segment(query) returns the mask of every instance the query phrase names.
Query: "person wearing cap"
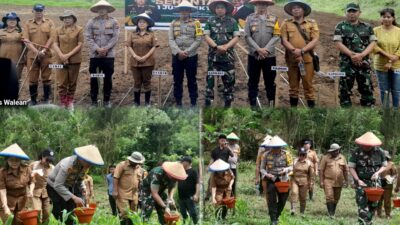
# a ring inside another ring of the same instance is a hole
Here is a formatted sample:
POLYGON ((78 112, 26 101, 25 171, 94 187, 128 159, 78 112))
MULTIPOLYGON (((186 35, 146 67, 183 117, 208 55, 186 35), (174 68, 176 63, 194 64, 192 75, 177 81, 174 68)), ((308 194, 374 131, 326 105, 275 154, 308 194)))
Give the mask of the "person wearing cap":
MULTIPOLYGON (((315 150, 314 149, 314 143, 312 140, 308 139, 304 139, 302 142, 303 147, 307 152, 307 158, 312 164, 314 171, 314 176, 318 176, 319 174, 318 167, 319 159, 317 154, 315 150)), ((313 199, 314 187, 315 181, 315 177, 310 184, 309 189, 309 198, 312 202, 313 199)))
POLYGON ((221 159, 226 162, 230 161, 229 160, 229 157, 234 157, 233 152, 228 148, 227 143, 227 136, 223 134, 220 134, 218 137, 218 145, 211 153, 211 160, 209 164, 210 165, 214 162, 219 159, 221 159))
POLYGON ((230 163, 230 168, 236 178, 233 184, 232 194, 235 196, 236 196, 236 182, 238 177, 237 175, 237 171, 238 163, 240 155, 240 147, 238 144, 238 142, 240 139, 236 134, 232 132, 227 137, 228 142, 227 146, 230 151, 232 152, 233 156, 229 156, 228 161, 229 165, 230 163))
MULTIPOLYGON (((74 154, 61 160, 54 168, 47 178, 47 192, 53 204, 52 213, 56 219, 61 221, 63 218, 63 209, 70 213, 75 207, 85 206, 84 196, 85 187, 83 181, 90 167, 95 166, 103 166, 104 162, 98 148, 93 145, 88 145, 80 147, 74 149, 74 154)), ((73 220, 70 216, 64 224, 69 225, 73 225, 73 220)))
POLYGON ((389 106, 389 97, 385 100, 385 92, 392 94, 392 103, 393 107, 398 108, 400 103, 400 29, 396 20, 395 10, 392 8, 385 8, 380 11, 381 21, 381 26, 375 27, 374 32, 378 40, 373 52, 374 54, 374 67, 378 80, 382 105, 389 106))
POLYGON ((178 181, 182 181, 186 179, 188 175, 187 175, 183 166, 180 162, 165 162, 160 166, 158 166, 152 169, 148 175, 143 181, 141 186, 142 190, 143 198, 143 204, 141 212, 146 222, 148 221, 152 213, 153 209, 157 210, 158 220, 161 225, 165 225, 164 217, 164 213, 171 214, 171 208, 176 208, 176 206, 173 198, 176 184, 178 181))
POLYGON ((361 13, 359 5, 354 3, 349 3, 346 7, 346 20, 337 24, 334 33, 334 40, 340 52, 340 64, 339 62, 340 71, 346 73, 346 77, 341 77, 339 83, 339 93, 340 105, 343 107, 350 107, 352 104, 351 98, 354 81, 357 81, 358 90, 361 96, 360 102, 361 106, 365 106, 369 107, 375 105, 375 100, 373 94, 373 87, 371 77, 371 70, 369 54, 372 52, 376 44, 377 38, 374 33, 373 28, 368 24, 359 20, 359 17, 361 13))
POLYGON ((160 20, 161 16, 156 4, 152 4, 152 1, 144 0, 127 0, 126 3, 127 7, 125 7, 126 23, 126 25, 134 25, 131 19, 134 17, 143 13, 145 13, 151 17, 153 21, 160 22, 162 22, 160 20), (128 3, 131 2, 131 4, 128 3))
POLYGON ((154 33, 149 29, 154 26, 154 21, 146 14, 144 13, 134 17, 132 20, 136 26, 136 30, 128 33, 126 44, 128 48, 131 58, 130 65, 134 80, 134 104, 138 106, 140 105, 141 90, 142 88, 145 95, 145 104, 150 106, 151 90, 151 84, 152 72, 155 66, 155 61, 154 52, 158 46, 156 37, 154 33))
POLYGON ((355 142, 358 146, 352 153, 348 161, 349 170, 354 180, 356 187, 356 200, 358 207, 358 221, 360 225, 365 224, 372 224, 372 220, 378 205, 378 202, 372 202, 368 200, 364 189, 368 187, 375 187, 379 188, 382 186, 380 174, 386 169, 387 163, 383 150, 379 147, 383 142, 371 132, 367 132, 355 140, 355 142))
POLYGON ((320 186, 323 190, 324 188, 327 209, 329 216, 332 217, 335 215, 337 205, 340 199, 342 188, 348 186, 348 172, 349 172, 346 159, 340 152, 341 147, 338 144, 334 143, 330 145, 330 148, 327 152, 322 158, 319 167, 320 186))
POLYGON ((308 4, 301 0, 290 0, 284 7, 285 12, 294 17, 291 19, 285 19, 281 27, 281 31, 282 43, 286 50, 285 58, 287 65, 289 68, 288 72, 290 91, 289 89, 290 103, 290 107, 297 107, 299 95, 299 83, 301 78, 305 97, 308 107, 313 108, 315 105, 315 96, 313 84, 314 71, 315 69, 313 63, 314 49, 318 43, 320 34, 317 22, 313 19, 305 18, 311 14, 311 8, 308 4))
POLYGON ((384 191, 383 195, 379 203, 377 211, 377 215, 382 218, 382 207, 384 204, 384 209, 386 218, 390 219, 391 217, 391 200, 393 189, 393 183, 397 176, 397 169, 391 159, 391 155, 388 151, 384 151, 385 157, 387 161, 387 165, 385 169, 381 174, 382 183, 382 187, 384 191))
POLYGON ((26 59, 26 54, 22 55, 25 46, 22 40, 22 29, 20 25, 20 19, 15 12, 9 12, 2 18, 3 24, 4 22, 4 27, 0 28, 0 58, 6 58, 10 59, 17 67, 17 71, 18 81, 21 77, 22 72, 26 59))
POLYGON ((25 164, 22 160, 31 160, 17 144, 13 144, 0 152, 0 156, 5 157, 6 165, 2 168, 0 168, 0 203, 2 203, 2 210, 0 210, 0 216, 4 225, 11 214, 15 216, 12 221, 12 225, 21 225, 23 224, 18 215, 19 212, 25 209, 27 199, 32 197, 35 186, 35 178, 31 175, 32 171, 30 167, 25 164))
MULTIPOLYGON (((213 16, 208 19, 204 28, 205 40, 209 46, 208 59, 208 71, 217 71, 225 73, 221 78, 224 85, 223 93, 224 95, 225 107, 230 107, 234 98, 233 93, 235 81, 235 62, 234 47, 239 40, 240 33, 238 24, 235 19, 231 17, 233 9, 233 4, 227 0, 211 0, 208 5, 210 10, 216 16, 213 16)), ((206 78, 207 82, 205 96, 205 106, 210 106, 212 101, 214 98, 214 90, 215 76, 208 73, 206 78)))
MULTIPOLYGON (((210 165, 209 169, 212 173, 210 177, 210 183, 212 195, 212 203, 215 205, 221 205, 223 199, 231 197, 232 193, 232 189, 235 178, 234 174, 230 169, 230 165, 224 161, 219 159, 210 165)), ((223 205, 222 215, 222 219, 225 219, 227 212, 227 207, 223 205)))
POLYGON ((108 168, 108 174, 106 175, 107 187, 109 203, 112 211, 112 215, 115 216, 117 216, 117 210, 116 201, 114 197, 112 195, 114 187, 113 186, 113 179, 115 169, 115 165, 110 165, 108 168))
POLYGON ((275 49, 276 45, 280 40, 280 30, 278 22, 278 17, 269 13, 268 12, 268 7, 274 5, 274 0, 252 0, 248 3, 255 5, 255 12, 249 15, 246 20, 246 24, 244 28, 245 32, 245 39, 248 45, 249 52, 248 57, 248 70, 249 78, 247 86, 248 86, 248 96, 251 107, 257 107, 258 87, 261 70, 263 74, 264 84, 266 91, 268 101, 270 106, 274 106, 276 87, 275 83, 276 71, 271 70, 271 66, 276 66, 276 60, 275 49))
MULTIPOLYGON (((112 76, 114 72, 115 48, 118 41, 120 27, 117 20, 108 15, 116 10, 111 4, 104 0, 101 0, 90 8, 91 12, 99 14, 98 16, 89 20, 86 26, 84 33, 85 38, 88 44, 90 61, 89 66, 89 74, 104 74, 103 95, 104 107, 111 107, 111 103, 110 101, 112 89, 112 76)), ((99 89, 98 84, 98 77, 92 77, 90 80, 90 89, 92 103, 92 107, 97 105, 97 98, 99 89)))
POLYGON ((267 134, 264 138, 262 143, 258 148, 257 156, 256 160, 255 179, 255 184, 257 188, 260 192, 260 194, 264 193, 265 194, 266 202, 268 202, 267 185, 267 183, 265 179, 262 179, 262 175, 260 171, 260 166, 263 159, 264 153, 270 148, 266 147, 266 146, 272 138, 273 137, 267 134), (260 183, 260 179, 261 181, 261 186, 260 183))
POLYGON ((131 220, 127 217, 128 215, 128 209, 134 211, 134 212, 138 210, 139 190, 140 184, 142 181, 141 166, 145 160, 144 156, 139 152, 133 152, 126 160, 119 163, 116 166, 113 177, 113 192, 112 194, 116 201, 117 206, 121 220, 121 225, 127 225, 132 224, 131 220))
POLYGON ((310 187, 315 177, 314 170, 312 163, 307 158, 307 150, 304 148, 298 148, 298 158, 294 160, 293 171, 293 175, 291 181, 291 190, 290 195, 291 209, 291 213, 293 216, 296 212, 296 206, 298 201, 300 200, 300 215, 304 216, 306 205, 307 195, 310 187))
POLYGON ((61 106, 72 110, 73 108, 74 96, 76 88, 79 71, 82 60, 82 48, 84 40, 83 33, 83 27, 76 25, 77 18, 71 10, 65 10, 63 14, 59 17, 62 22, 63 20, 63 25, 57 28, 54 34, 53 41, 54 39, 53 48, 56 53, 58 64, 64 64, 63 68, 57 70, 58 90, 61 106))
POLYGON ((279 181, 284 182, 288 181, 288 175, 293 169, 293 161, 290 152, 283 149, 287 144, 278 136, 274 136, 265 146, 269 148, 264 154, 262 162, 261 161, 260 171, 262 175, 262 179, 266 179, 267 184, 268 204, 269 214, 272 225, 277 225, 280 216, 289 195, 288 193, 279 193, 274 183, 279 181))
POLYGON ((198 95, 198 90, 196 78, 198 62, 198 56, 197 52, 202 40, 203 33, 200 21, 190 17, 190 14, 198 9, 186 0, 183 0, 175 9, 180 14, 180 18, 173 20, 171 23, 168 34, 169 38, 169 44, 172 54, 172 64, 174 80, 174 95, 177 106, 182 106, 182 98, 184 74, 186 70, 187 83, 191 105, 196 107, 198 95))
POLYGON ((51 92, 51 70, 48 65, 52 63, 52 55, 50 49, 53 42, 53 34, 55 26, 52 20, 44 17, 45 6, 41 4, 35 4, 32 11, 34 18, 27 21, 24 26, 23 33, 23 38, 28 49, 27 58, 27 64, 29 79, 29 91, 31 99, 30 105, 37 105, 38 87, 39 77, 40 75, 43 86, 43 103, 49 103, 51 92))
POLYGON ((47 180, 48 176, 54 168, 53 161, 54 163, 54 155, 55 155, 53 150, 49 148, 42 151, 37 161, 31 163, 30 166, 31 169, 36 181, 35 186, 33 193, 33 209, 41 211, 41 223, 48 223, 50 216, 50 210, 51 206, 50 203, 50 199, 47 192, 47 180))
POLYGON ((197 225, 198 221, 198 214, 196 209, 196 205, 199 201, 200 189, 200 179, 198 175, 197 171, 192 168, 192 158, 189 156, 183 156, 180 160, 188 176, 186 180, 178 182, 178 186, 179 204, 180 212, 182 216, 184 221, 186 221, 189 213, 192 223, 197 225))

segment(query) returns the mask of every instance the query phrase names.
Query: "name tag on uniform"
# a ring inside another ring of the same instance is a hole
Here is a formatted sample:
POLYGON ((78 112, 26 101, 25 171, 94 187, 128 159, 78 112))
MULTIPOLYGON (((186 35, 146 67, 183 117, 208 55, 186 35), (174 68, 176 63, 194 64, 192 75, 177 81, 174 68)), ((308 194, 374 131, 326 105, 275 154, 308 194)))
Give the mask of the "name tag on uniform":
POLYGON ((63 69, 64 67, 64 65, 62 64, 49 64, 49 68, 52 69, 63 69))
POLYGON ((329 72, 328 71, 327 76, 332 77, 345 77, 346 75, 346 73, 344 72, 329 72))
POLYGON ((103 73, 94 73, 90 74, 90 77, 93 78, 104 78, 105 76, 105 74, 103 73))
POLYGON ((168 74, 168 72, 167 71, 159 70, 153 70, 152 73, 153 76, 167 76, 168 74))
POLYGON ((400 73, 400 69, 396 69, 395 71, 394 69, 394 73, 400 73))
POLYGON ((208 71, 208 75, 211 76, 224 76, 225 74, 225 72, 223 71, 208 71))
POLYGON ((280 66, 272 66, 271 69, 273 71, 280 71, 287 72, 288 71, 288 67, 280 66))

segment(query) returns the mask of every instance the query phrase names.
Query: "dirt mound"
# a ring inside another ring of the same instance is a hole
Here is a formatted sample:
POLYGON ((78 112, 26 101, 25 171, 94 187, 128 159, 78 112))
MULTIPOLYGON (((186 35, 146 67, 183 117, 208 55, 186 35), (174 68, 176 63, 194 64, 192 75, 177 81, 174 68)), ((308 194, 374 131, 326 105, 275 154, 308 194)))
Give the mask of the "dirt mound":
MULTIPOLYGON (((342 18, 332 14, 320 13, 316 12, 309 16, 318 22, 321 34, 320 43, 316 50, 321 59, 321 68, 323 72, 338 71, 338 53, 332 40, 334 27, 342 18)), ((124 66, 124 28, 122 28, 117 46, 117 54, 115 62, 115 69, 112 99, 113 104, 125 106, 132 105, 133 97, 133 93, 126 95, 128 91, 133 85, 133 79, 131 73, 123 74, 124 66)), ((336 107, 338 101, 336 83, 332 78, 314 76, 314 81, 317 100, 317 105, 327 107, 336 107)), ((237 47, 236 50, 243 63, 241 66, 239 59, 236 63, 236 74, 235 99, 233 106, 237 107, 244 106, 248 106, 247 93, 247 77, 243 69, 247 67, 247 56, 244 51, 237 47)), ((76 96, 77 105, 86 106, 90 104, 89 89, 90 91, 88 67, 89 60, 88 55, 88 48, 84 44, 83 55, 84 60, 81 65, 81 72, 78 81, 76 96)), ((156 31, 160 46, 156 52, 157 63, 156 68, 160 70, 172 71, 171 64, 171 54, 168 44, 168 36, 166 31, 156 31)), ((203 105, 205 89, 207 68, 207 44, 203 42, 199 51, 199 62, 197 79, 199 87, 199 105, 203 105)), ((287 74, 281 74, 276 77, 277 93, 277 106, 289 106, 288 86, 282 77, 287 78, 287 74)), ((173 82, 172 76, 161 78, 161 90, 162 102, 166 101, 166 106, 172 106, 174 103, 173 92, 170 93, 173 82), (169 98, 166 100, 169 92, 169 98)), ((3 15, 9 11, 16 11, 24 22, 32 17, 31 7, 15 7, 5 6, 0 10, 0 14, 3 15)), ((78 19, 78 25, 85 26, 86 22, 95 15, 87 9, 74 9, 78 19)), ((57 16, 61 15, 64 9, 60 8, 49 7, 46 12, 47 16, 55 22, 57 26, 62 25, 57 16)), ((152 83, 153 96, 152 100, 156 105, 158 98, 158 78, 154 77, 152 83)), ((281 7, 273 7, 269 11, 279 17, 281 22, 287 17, 281 7)), ((121 25, 124 23, 124 9, 119 9, 110 16, 117 18, 121 25)), ((20 98, 25 99, 29 99, 28 88, 28 82, 25 82, 20 98)), ((260 101, 262 105, 266 104, 265 90, 261 85, 260 88, 260 101)), ((189 106, 189 100, 186 85, 184 86, 184 104, 189 106)), ((278 65, 285 66, 283 55, 277 52, 278 65)), ((222 95, 216 94, 215 105, 223 105, 222 95)), ((377 86, 377 82, 374 75, 375 95, 377 99, 379 95, 377 86)), ((355 90, 355 96, 354 103, 359 106, 359 94, 355 90)), ((239 43, 246 48, 246 42, 242 39, 239 43)), ((55 80, 55 73, 53 73, 53 80, 55 80)), ((277 46, 283 50, 283 46, 277 46)), ((25 72, 22 78, 25 79, 25 72)), ((260 81, 260 85, 264 82, 260 81)))

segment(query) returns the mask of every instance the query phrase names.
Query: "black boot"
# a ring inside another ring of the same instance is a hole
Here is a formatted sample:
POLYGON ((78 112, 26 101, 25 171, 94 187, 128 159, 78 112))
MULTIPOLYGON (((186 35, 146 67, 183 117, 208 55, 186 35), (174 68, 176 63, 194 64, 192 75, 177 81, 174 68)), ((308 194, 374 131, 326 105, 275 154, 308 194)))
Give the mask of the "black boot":
POLYGON ((334 203, 326 203, 329 217, 333 217, 334 215, 334 211, 333 213, 334 209, 334 203))
POLYGON ((314 108, 315 106, 315 101, 313 100, 307 100, 308 107, 310 108, 314 108))
POLYGON ((47 84, 44 84, 43 87, 44 94, 43 99, 44 104, 49 104, 49 101, 51 93, 51 85, 47 84))
POLYGON ((182 107, 182 99, 176 99, 176 106, 180 108, 182 107))
POLYGON ((149 92, 145 92, 145 104, 146 106, 150 106, 151 105, 150 100, 151 95, 151 91, 147 91, 149 92))
POLYGON ((134 104, 137 106, 141 105, 140 104, 140 99, 141 95, 139 94, 141 94, 139 90, 138 92, 134 92, 134 104))
POLYGON ((333 215, 334 217, 335 215, 337 205, 337 203, 333 203, 332 211, 333 215))
POLYGON ((294 98, 290 97, 290 106, 293 107, 297 107, 298 103, 298 98, 294 98))
POLYGON ((312 201, 313 201, 313 191, 309 191, 309 200, 312 201))
POLYGON ((257 106, 257 102, 256 98, 251 98, 249 99, 250 103, 250 106, 253 108, 257 106))
POLYGON ((198 99, 195 98, 191 99, 191 105, 192 107, 196 107, 197 105, 197 100, 198 99))
POLYGON ((231 100, 226 100, 224 106, 226 108, 230 108, 231 106, 231 100))
POLYGON ((32 105, 36 105, 37 103, 37 95, 38 95, 37 93, 38 85, 30 85, 29 87, 29 91, 31 99, 30 103, 28 104, 32 105))
POLYGON ((205 107, 210 107, 211 105, 211 100, 207 99, 205 99, 205 107))

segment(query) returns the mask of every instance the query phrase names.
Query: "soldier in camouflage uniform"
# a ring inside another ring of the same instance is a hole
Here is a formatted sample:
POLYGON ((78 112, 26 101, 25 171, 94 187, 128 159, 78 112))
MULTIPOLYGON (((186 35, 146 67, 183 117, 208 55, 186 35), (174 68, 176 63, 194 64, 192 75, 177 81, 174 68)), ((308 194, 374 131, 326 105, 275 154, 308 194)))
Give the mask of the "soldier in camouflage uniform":
POLYGON ((149 174, 143 181, 141 187, 141 195, 143 203, 142 208, 142 215, 147 222, 150 217, 154 208, 155 208, 157 212, 159 223, 163 225, 165 224, 163 214, 166 213, 170 213, 170 206, 175 207, 175 203, 173 199, 174 192, 176 185, 177 181, 185 180, 188 177, 182 164, 178 162, 164 162, 162 166, 156 167, 151 170, 149 174), (164 191, 167 190, 167 193, 164 191))
MULTIPOLYGON (((234 64, 235 60, 233 47, 239 40, 239 28, 237 22, 230 16, 233 10, 233 4, 226 0, 212 0, 209 5, 209 9, 217 16, 210 17, 207 22, 204 29, 205 39, 209 46, 208 61, 208 71, 221 71, 225 74, 221 77, 224 85, 224 91, 225 107, 230 107, 233 100, 233 92, 235 81, 235 69, 234 64)), ((205 97, 205 105, 210 107, 211 102, 214 98, 214 84, 215 80, 213 75, 207 75, 207 83, 205 97)))
POLYGON ((356 200, 358 207, 358 220, 360 225, 367 225, 372 224, 372 218, 378 206, 378 202, 374 202, 368 201, 364 188, 369 187, 381 187, 381 181, 380 174, 385 170, 387 163, 383 151, 379 147, 382 143, 372 132, 368 132, 363 135, 354 141, 360 146, 352 153, 348 163, 350 172, 354 179, 356 187, 356 200))
POLYGON ((377 40, 372 28, 369 24, 359 21, 360 11, 359 4, 351 3, 346 6, 346 14, 347 20, 339 23, 336 27, 334 35, 334 40, 338 49, 340 50, 340 71, 346 73, 346 76, 340 78, 339 87, 339 97, 341 106, 348 107, 352 105, 350 97, 352 93, 353 84, 356 79, 358 86, 358 90, 361 95, 360 104, 363 106, 371 106, 375 104, 375 100, 373 94, 373 88, 371 78, 371 71, 369 55, 373 49, 377 40))

